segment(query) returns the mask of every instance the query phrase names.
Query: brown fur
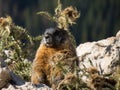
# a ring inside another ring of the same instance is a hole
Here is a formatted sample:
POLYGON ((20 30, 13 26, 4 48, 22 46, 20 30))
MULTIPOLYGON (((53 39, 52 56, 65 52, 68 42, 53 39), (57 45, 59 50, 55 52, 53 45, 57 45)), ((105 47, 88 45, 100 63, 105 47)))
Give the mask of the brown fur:
POLYGON ((57 69, 56 63, 59 62, 64 62, 65 64, 66 65, 70 67, 70 68, 75 66, 73 66, 73 61, 67 61, 66 62, 67 58, 76 57, 76 54, 75 49, 71 41, 70 40, 70 36, 67 36, 67 38, 65 42, 60 44, 58 45, 60 46, 50 47, 47 46, 43 43, 42 42, 38 49, 34 60, 33 62, 32 69, 32 73, 31 80, 33 84, 37 84, 42 83, 49 85, 47 86, 52 86, 56 88, 56 87, 55 83, 56 85, 58 81, 58 84, 64 77, 62 69, 58 68, 57 69), (58 59, 62 56, 64 57, 62 59, 58 59))

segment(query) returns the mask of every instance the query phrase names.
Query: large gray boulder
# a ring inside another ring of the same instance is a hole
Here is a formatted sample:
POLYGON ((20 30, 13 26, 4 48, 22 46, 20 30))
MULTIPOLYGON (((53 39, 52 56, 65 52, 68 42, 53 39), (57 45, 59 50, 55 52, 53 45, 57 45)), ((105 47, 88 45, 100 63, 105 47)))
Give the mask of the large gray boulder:
POLYGON ((91 42, 87 42, 79 45, 76 50, 77 51, 77 55, 79 58, 79 62, 80 62, 79 66, 81 69, 85 68, 89 68, 94 66, 95 67, 98 69, 101 74, 108 74, 113 73, 117 66, 120 65, 120 31, 117 31, 119 32, 115 35, 117 36, 109 37, 109 38, 98 41, 91 42))

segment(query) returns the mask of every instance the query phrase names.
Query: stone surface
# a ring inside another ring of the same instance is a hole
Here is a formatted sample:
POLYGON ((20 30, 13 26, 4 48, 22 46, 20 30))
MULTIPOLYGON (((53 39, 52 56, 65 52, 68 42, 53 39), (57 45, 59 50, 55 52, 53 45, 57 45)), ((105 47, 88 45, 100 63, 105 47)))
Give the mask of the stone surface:
POLYGON ((116 70, 117 65, 120 65, 120 31, 117 31, 119 32, 115 35, 117 36, 110 37, 106 39, 101 40, 92 42, 87 42, 79 45, 76 50, 77 51, 77 55, 79 58, 79 63, 80 61, 79 67, 82 68, 90 68, 92 66, 96 67, 102 75, 103 74, 109 74, 113 72, 114 72, 115 68, 116 70))
POLYGON ((8 69, 6 65, 3 61, 2 59, 0 62, 0 90, 52 90, 52 89, 48 87, 48 86, 44 84, 40 84, 35 86, 34 84, 33 86, 31 82, 26 82, 23 80, 18 76, 8 69))
POLYGON ((18 86, 20 85, 11 85, 11 84, 6 88, 2 88, 2 90, 53 90, 44 84, 40 84, 36 86, 32 85, 32 83, 31 82, 27 82, 23 85, 18 86))

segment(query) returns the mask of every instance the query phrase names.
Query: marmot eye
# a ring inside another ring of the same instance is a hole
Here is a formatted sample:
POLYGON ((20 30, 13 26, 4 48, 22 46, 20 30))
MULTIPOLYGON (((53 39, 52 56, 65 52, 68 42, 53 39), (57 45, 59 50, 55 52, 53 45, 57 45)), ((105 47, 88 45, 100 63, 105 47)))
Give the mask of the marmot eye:
POLYGON ((47 39, 50 37, 48 35, 44 37, 47 39))
POLYGON ((45 33, 44 37, 47 39, 51 37, 52 37, 52 35, 48 33, 45 33))

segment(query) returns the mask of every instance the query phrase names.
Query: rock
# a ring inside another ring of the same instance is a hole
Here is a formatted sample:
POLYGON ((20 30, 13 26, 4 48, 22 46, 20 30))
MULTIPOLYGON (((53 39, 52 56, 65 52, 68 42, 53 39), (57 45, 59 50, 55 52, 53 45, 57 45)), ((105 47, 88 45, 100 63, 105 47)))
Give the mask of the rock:
POLYGON ((44 84, 40 84, 36 86, 33 86, 31 82, 27 82, 23 85, 18 86, 20 85, 11 85, 11 84, 6 88, 2 88, 2 90, 53 90, 44 84))
POLYGON ((79 67, 82 69, 86 67, 86 68, 90 68, 92 66, 96 67, 99 70, 100 74, 109 74, 113 72, 114 72, 115 68, 116 70, 117 65, 120 65, 120 30, 116 35, 116 36, 105 39, 99 41, 93 42, 87 42, 83 44, 80 44, 76 49, 77 55, 79 58, 79 63, 80 61, 79 67))
POLYGON ((7 88, 3 88, 0 90, 16 90, 13 85, 10 84, 7 88))
POLYGON ((52 89, 48 87, 48 86, 44 84, 40 84, 35 86, 34 84, 33 86, 31 82, 26 82, 17 75, 7 68, 7 67, 6 63, 2 60, 0 62, 0 90, 52 90, 52 89))
POLYGON ((120 39, 120 30, 119 30, 116 35, 116 37, 119 37, 120 39))
POLYGON ((12 79, 11 78, 11 83, 15 84, 16 85, 24 85, 25 83, 25 82, 22 78, 11 71, 9 71, 9 73, 12 79))

